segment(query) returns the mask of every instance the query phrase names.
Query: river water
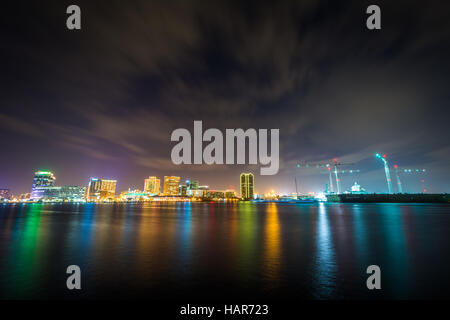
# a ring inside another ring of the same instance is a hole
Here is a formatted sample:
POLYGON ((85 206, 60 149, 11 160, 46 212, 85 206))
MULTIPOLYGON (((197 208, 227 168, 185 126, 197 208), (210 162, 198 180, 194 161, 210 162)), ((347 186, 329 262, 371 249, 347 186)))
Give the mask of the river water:
POLYGON ((450 206, 443 204, 286 204, 242 202, 234 203, 179 203, 105 204, 30 204, 0 205, 0 299, 49 299, 108 298, 181 299, 218 299, 233 298, 283 300, 294 299, 383 299, 450 298, 450 206), (77 264, 81 270, 82 289, 69 291, 66 286, 66 267, 77 264), (366 285, 368 265, 379 265, 381 272, 381 290, 368 290, 366 285))

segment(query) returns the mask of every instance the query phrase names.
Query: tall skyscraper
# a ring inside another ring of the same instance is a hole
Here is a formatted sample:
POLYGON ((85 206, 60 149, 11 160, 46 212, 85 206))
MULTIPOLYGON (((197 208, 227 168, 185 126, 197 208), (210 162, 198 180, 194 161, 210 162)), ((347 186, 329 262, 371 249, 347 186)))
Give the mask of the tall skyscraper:
POLYGON ((251 173, 241 173, 240 178, 240 190, 241 198, 245 200, 250 200, 254 198, 254 175, 251 173))
POLYGON ((46 171, 36 171, 34 177, 32 187, 31 195, 30 198, 33 199, 38 200, 42 198, 45 191, 45 188, 49 187, 53 187, 55 181, 55 177, 52 172, 46 171))
POLYGON ((152 176, 147 179, 145 179, 144 190, 145 193, 149 193, 155 195, 159 195, 160 193, 160 179, 159 179, 156 177, 152 176))
POLYGON ((164 176, 164 195, 167 196, 174 196, 178 195, 179 191, 179 189, 180 177, 174 176, 164 176))
POLYGON ((86 197, 88 201, 95 201, 99 200, 101 201, 106 199, 110 197, 115 197, 115 192, 117 181, 115 180, 101 179, 95 178, 91 178, 88 185, 86 197))

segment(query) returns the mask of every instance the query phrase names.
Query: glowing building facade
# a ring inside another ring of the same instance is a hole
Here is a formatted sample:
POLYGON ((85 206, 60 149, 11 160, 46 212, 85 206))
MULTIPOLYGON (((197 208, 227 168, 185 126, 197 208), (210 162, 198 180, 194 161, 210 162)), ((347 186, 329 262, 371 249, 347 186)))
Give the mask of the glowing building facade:
POLYGON ((186 185, 179 185, 179 195, 182 196, 187 196, 187 192, 188 188, 186 185))
POLYGON ((164 192, 163 192, 165 196, 177 196, 179 193, 179 191, 180 177, 174 176, 164 176, 164 192))
POLYGON ((92 178, 91 178, 88 185, 86 197, 87 201, 102 201, 115 196, 115 193, 117 181, 115 180, 92 178))
POLYGON ((77 201, 75 202, 84 201, 85 194, 86 188, 78 186, 52 186, 50 187, 41 187, 37 189, 39 192, 39 200, 68 201, 70 202, 77 201))
POLYGON ((195 180, 191 181, 193 180, 186 180, 186 185, 188 189, 194 190, 199 189, 199 182, 195 180))
POLYGON ((52 172, 46 171, 37 171, 34 176, 30 198, 34 200, 38 200, 43 198, 46 191, 46 188, 53 187, 56 179, 52 172))
POLYGON ((234 190, 228 189, 230 190, 225 190, 225 198, 230 199, 236 198, 236 194, 234 190))
POLYGON ((154 195, 159 195, 160 193, 160 179, 159 179, 156 177, 152 176, 147 179, 145 179, 144 188, 144 192, 147 193, 154 195))
POLYGON ((254 175, 251 173, 242 173, 240 176, 240 190, 241 198, 244 200, 250 200, 254 198, 254 175))

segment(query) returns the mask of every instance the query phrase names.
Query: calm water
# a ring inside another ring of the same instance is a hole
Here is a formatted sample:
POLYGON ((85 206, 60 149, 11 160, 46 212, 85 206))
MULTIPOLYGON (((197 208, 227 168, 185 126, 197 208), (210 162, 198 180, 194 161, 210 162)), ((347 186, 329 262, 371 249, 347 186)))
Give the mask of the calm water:
POLYGON ((0 205, 0 298, 139 298, 162 299, 222 299, 226 297, 254 299, 267 299, 442 298, 450 298, 450 205, 364 204, 255 204, 243 202, 232 204, 202 203, 180 203, 52 205, 48 204, 0 205), (372 264, 380 265, 382 274, 382 291, 375 292, 366 290, 366 267, 372 264), (82 272, 82 290, 75 292, 66 289, 66 267, 73 264, 80 265, 82 272))

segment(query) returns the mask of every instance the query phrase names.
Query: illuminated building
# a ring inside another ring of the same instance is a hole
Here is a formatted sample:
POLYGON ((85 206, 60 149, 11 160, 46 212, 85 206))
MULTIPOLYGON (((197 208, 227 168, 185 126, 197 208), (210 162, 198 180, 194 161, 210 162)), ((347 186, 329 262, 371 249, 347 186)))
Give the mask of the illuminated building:
POLYGON ((192 190, 199 189, 199 183, 198 181, 194 181, 186 180, 186 184, 187 188, 192 190))
POLYGON ((140 191, 141 190, 134 190, 128 189, 128 191, 125 191, 120 194, 120 198, 123 200, 128 201, 142 201, 150 199, 148 193, 140 191))
POLYGON ((147 179, 145 179, 144 188, 144 192, 147 193, 154 195, 159 195, 160 193, 160 179, 159 179, 156 177, 152 176, 147 179))
POLYGON ((253 199, 254 195, 254 175, 251 173, 242 173, 240 176, 240 191, 241 197, 242 199, 247 200, 253 199))
POLYGON ((196 189, 188 189, 187 192, 187 196, 192 197, 198 198, 202 198, 206 197, 209 190, 209 186, 198 186, 198 188, 196 189))
POLYGON ((163 192, 165 196, 177 196, 179 193, 179 187, 180 177, 174 176, 164 176, 164 192, 163 192))
POLYGON ((351 190, 350 192, 346 192, 346 193, 357 194, 367 194, 366 190, 360 186, 356 181, 352 187, 351 186, 351 190))
POLYGON ((179 185, 179 195, 184 196, 188 195, 187 194, 187 192, 188 186, 184 185, 179 185))
POLYGON ((187 190, 187 196, 197 198, 203 198, 206 193, 209 190, 199 189, 192 189, 187 190))
POLYGON ((209 197, 213 199, 232 199, 236 198, 236 195, 234 190, 212 190, 207 193, 207 197, 209 197))
POLYGON ((56 201, 71 201, 69 202, 75 201, 79 202, 80 201, 84 201, 84 197, 86 189, 85 187, 75 186, 53 186, 49 187, 40 187, 35 189, 39 192, 39 200, 56 201))
POLYGON ((34 176, 31 194, 30 198, 34 200, 38 200, 42 198, 45 191, 45 188, 52 187, 53 187, 55 181, 55 177, 52 172, 46 171, 37 171, 34 176))
POLYGON ((234 190, 225 190, 225 198, 229 199, 234 198, 236 198, 236 194, 234 190))
POLYGON ((211 190, 206 193, 205 198, 214 199, 225 199, 225 191, 215 190, 211 190))
POLYGON ((10 199, 11 196, 10 191, 9 189, 0 189, 0 200, 5 199, 10 199))
POLYGON ((91 178, 88 185, 86 197, 88 201, 102 201, 115 196, 115 192, 117 181, 115 180, 101 179, 95 178, 91 178))
POLYGON ((29 193, 23 193, 25 194, 21 194, 19 197, 20 200, 25 200, 30 199, 31 194, 29 193))
POLYGON ((209 186, 199 186, 198 189, 187 189, 187 196, 190 197, 206 199, 222 199, 220 200, 227 199, 235 199, 236 195, 234 190, 209 190, 209 186))
POLYGON ((209 186, 199 186, 199 181, 193 180, 186 180, 186 193, 184 194, 184 187, 180 186, 180 194, 189 196, 189 197, 202 198, 206 196, 206 195, 205 191, 209 190, 209 186))
POLYGON ((269 192, 264 195, 264 199, 267 200, 275 200, 281 197, 280 196, 277 192, 274 191, 276 190, 270 190, 269 192))
POLYGON ((61 188, 60 186, 60 191, 59 198, 63 200, 72 201, 83 201, 85 197, 86 189, 86 187, 76 186, 62 186, 61 188))

